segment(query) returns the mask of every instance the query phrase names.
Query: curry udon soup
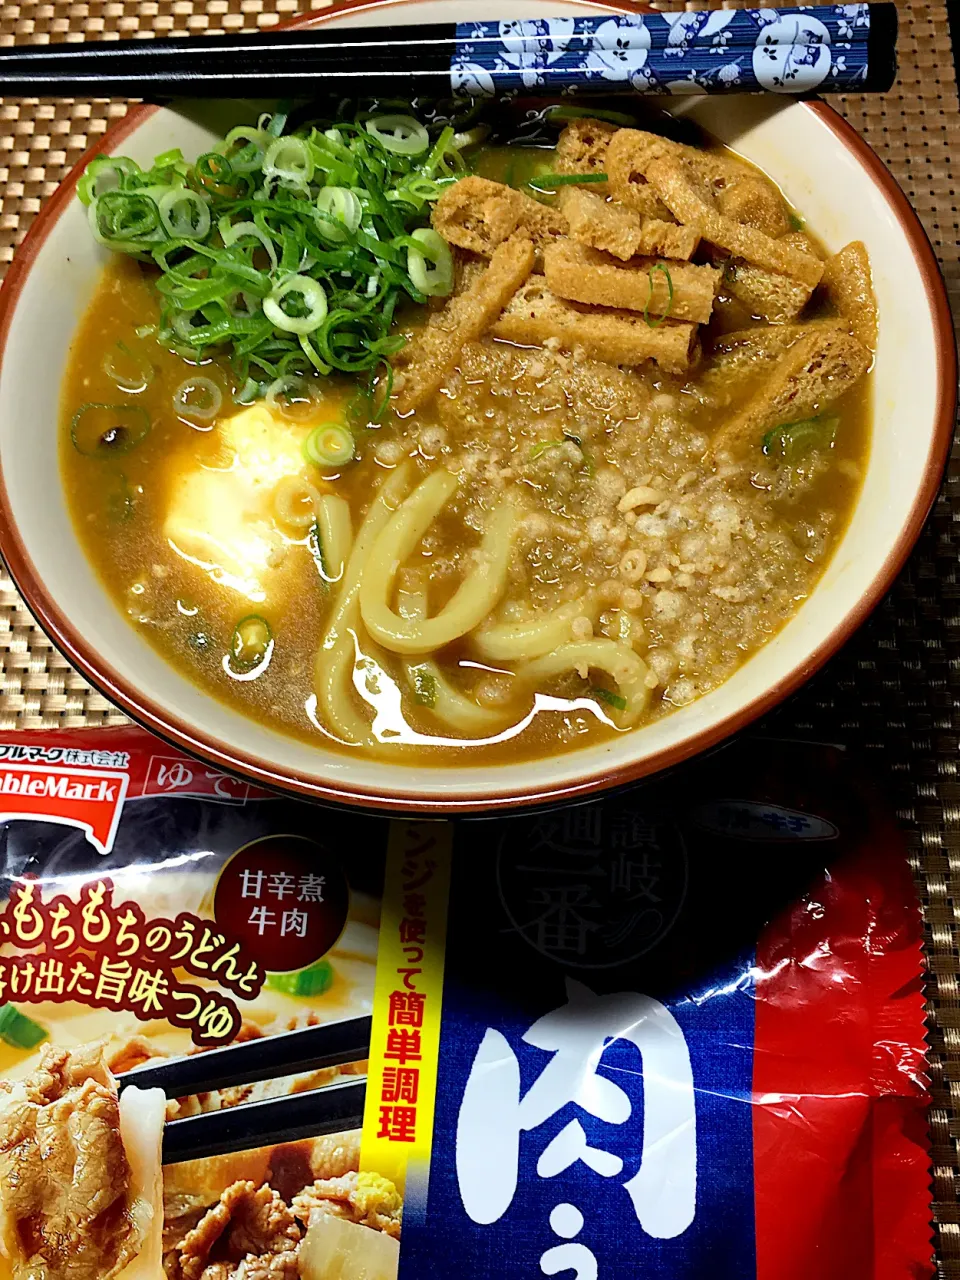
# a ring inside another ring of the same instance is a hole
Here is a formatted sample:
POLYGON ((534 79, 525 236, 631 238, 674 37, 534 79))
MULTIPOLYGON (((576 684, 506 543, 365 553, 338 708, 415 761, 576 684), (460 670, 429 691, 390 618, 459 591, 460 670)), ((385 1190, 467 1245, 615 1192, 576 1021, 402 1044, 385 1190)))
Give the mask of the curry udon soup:
MULTIPOLYGON (((64 391, 62 465, 81 542, 118 606, 171 664, 214 696, 288 734, 389 756, 418 750, 437 761, 468 745, 477 762, 553 753, 641 727, 717 687, 777 632, 809 596, 847 523, 865 465, 876 314, 866 250, 858 241, 829 256, 771 181, 731 153, 589 119, 571 119, 551 150, 474 146, 422 136, 449 155, 440 170, 384 152, 389 181, 426 183, 404 208, 408 278, 388 261, 370 190, 332 187, 337 171, 295 167, 349 137, 376 149, 380 136, 315 130, 284 139, 287 169, 246 200, 188 169, 177 254, 206 237, 209 255, 188 262, 135 242, 109 266, 78 332, 64 391), (222 298, 187 320, 170 310, 184 284, 212 297, 227 253, 267 283, 242 305, 243 325, 222 298), (303 242, 290 256, 285 235, 297 200, 321 211, 340 239, 303 242), (381 303, 390 270, 403 277, 376 332, 353 323, 368 298, 381 303), (331 297, 322 328, 312 279, 331 297), (329 335, 337 289, 351 293, 329 335), (344 255, 354 236, 369 265, 344 255)), ((277 149, 260 123, 223 148, 277 149)), ((416 120, 383 136, 419 146, 416 120)))

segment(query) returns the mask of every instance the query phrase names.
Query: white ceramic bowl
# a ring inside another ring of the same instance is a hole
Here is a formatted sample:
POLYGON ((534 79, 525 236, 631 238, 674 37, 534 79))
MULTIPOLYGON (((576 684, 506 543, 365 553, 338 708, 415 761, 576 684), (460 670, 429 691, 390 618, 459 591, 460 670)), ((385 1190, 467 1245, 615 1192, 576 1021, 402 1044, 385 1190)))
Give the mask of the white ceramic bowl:
MULTIPOLYGON (((482 811, 586 795, 662 769, 718 742, 779 701, 811 675, 850 635, 887 590, 919 533, 940 482, 954 423, 956 359, 949 309, 933 253, 908 202, 877 157, 842 118, 824 103, 753 97, 673 100, 675 106, 772 175, 831 250, 857 237, 867 242, 881 314, 873 445, 862 495, 848 531, 809 601, 777 636, 718 690, 661 721, 602 745, 520 766, 427 767, 360 759, 287 738, 214 701, 162 661, 114 606, 76 543, 59 475, 57 441, 60 386, 71 340, 104 261, 74 195, 78 174, 90 153, 46 205, 8 273, 0 303, 0 547, 21 593, 54 643, 92 683, 143 725, 213 763, 263 782, 325 799, 391 810, 429 813, 482 811)), ((549 0, 401 0, 393 3, 355 4, 308 19, 350 25, 527 16, 595 12, 618 5, 576 5, 549 0)), ((207 149, 212 136, 184 113, 139 105, 105 136, 95 150, 127 152, 141 162, 174 145, 193 155, 207 149)))

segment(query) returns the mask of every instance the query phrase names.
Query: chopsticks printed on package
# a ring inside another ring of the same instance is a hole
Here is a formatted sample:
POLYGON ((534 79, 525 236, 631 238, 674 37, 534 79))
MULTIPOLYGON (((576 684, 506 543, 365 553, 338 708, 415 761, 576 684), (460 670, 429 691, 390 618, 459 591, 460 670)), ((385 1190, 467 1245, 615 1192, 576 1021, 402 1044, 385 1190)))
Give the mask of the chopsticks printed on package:
MULTIPOLYGON (((162 1089, 169 1099, 356 1062, 368 1057, 372 1019, 361 1016, 262 1038, 183 1057, 153 1061, 118 1076, 119 1091, 131 1086, 162 1089)), ((170 1164, 358 1128, 362 1122, 366 1085, 366 1077, 345 1077, 321 1088, 278 1097, 262 1099, 166 1122, 163 1139, 163 1164, 170 1164)))

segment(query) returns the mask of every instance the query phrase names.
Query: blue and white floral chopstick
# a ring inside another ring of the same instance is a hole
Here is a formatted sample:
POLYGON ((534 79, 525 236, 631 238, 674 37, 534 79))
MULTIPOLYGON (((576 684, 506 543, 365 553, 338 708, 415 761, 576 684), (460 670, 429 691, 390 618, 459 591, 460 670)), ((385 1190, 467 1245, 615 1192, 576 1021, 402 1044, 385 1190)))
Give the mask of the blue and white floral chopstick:
POLYGON ((39 94, 166 98, 178 96, 312 96, 326 91, 368 97, 418 95, 483 97, 519 91, 531 96, 625 91, 660 94, 774 91, 785 94, 886 91, 895 80, 897 17, 893 3, 862 4, 559 18, 371 29, 314 28, 224 37, 7 47, 0 51, 0 95, 39 94))

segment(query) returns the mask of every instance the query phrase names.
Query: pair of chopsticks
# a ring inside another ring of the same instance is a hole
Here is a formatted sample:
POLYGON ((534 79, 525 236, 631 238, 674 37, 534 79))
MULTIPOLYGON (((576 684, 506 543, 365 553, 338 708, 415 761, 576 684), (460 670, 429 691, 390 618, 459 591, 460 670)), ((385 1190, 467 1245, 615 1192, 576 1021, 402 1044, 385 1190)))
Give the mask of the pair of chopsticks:
POLYGON ((897 13, 893 3, 864 3, 843 6, 695 11, 413 26, 340 29, 325 27, 224 36, 7 47, 0 51, 0 95, 127 96, 160 99, 188 96, 314 96, 320 92, 368 97, 433 95, 487 98, 515 89, 529 95, 638 93, 715 93, 768 91, 786 94, 886 91, 896 76, 897 13))
MULTIPOLYGON (((368 1056, 372 1018, 361 1016, 215 1049, 189 1056, 148 1063, 118 1076, 118 1087, 161 1088, 169 1099, 361 1061, 368 1056)), ((168 1122, 164 1127, 162 1157, 166 1165, 359 1128, 362 1122, 366 1088, 366 1077, 355 1077, 314 1090, 247 1103, 168 1122)))

